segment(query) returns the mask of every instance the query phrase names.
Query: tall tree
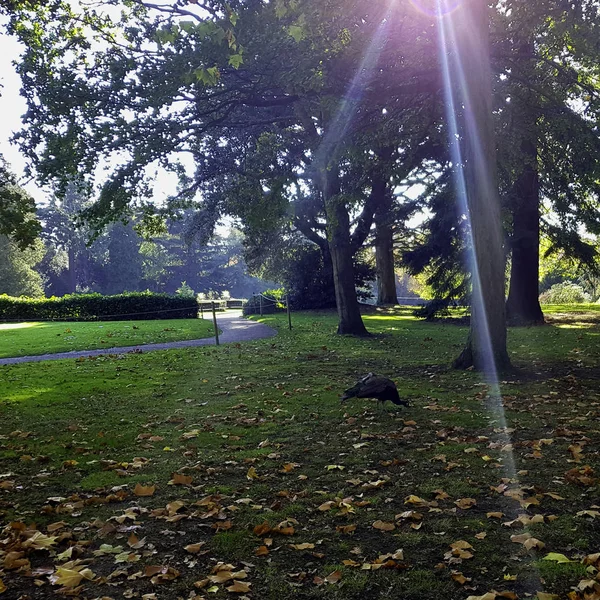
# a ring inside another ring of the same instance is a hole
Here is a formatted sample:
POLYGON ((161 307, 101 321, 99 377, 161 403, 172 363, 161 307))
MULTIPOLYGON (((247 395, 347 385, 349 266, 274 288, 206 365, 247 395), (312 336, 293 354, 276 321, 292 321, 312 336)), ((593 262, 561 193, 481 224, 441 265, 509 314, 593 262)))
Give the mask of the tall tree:
POLYGON ((462 107, 462 148, 466 202, 470 223, 473 249, 472 270, 473 291, 470 330, 466 347, 454 363, 457 368, 473 367, 490 373, 507 368, 510 364, 507 348, 504 291, 505 262, 496 165, 496 151, 492 110, 492 81, 490 63, 488 6, 486 0, 468 0, 442 22, 441 26, 446 28, 456 51, 453 73, 456 98, 455 106, 462 107))
POLYGON ((42 226, 36 216, 36 207, 34 199, 22 188, 18 184, 17 179, 2 156, 0 156, 0 235, 8 236, 22 249, 32 245, 38 237, 42 226))

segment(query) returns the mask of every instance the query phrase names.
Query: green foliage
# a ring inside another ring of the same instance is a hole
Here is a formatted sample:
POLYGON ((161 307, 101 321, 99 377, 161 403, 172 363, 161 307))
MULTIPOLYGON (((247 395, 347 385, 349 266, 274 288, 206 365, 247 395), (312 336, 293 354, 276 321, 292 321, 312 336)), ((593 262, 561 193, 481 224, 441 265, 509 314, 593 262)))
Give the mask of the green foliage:
POLYGON ((198 313, 198 306, 195 299, 148 292, 137 292, 110 296, 104 296, 100 294, 77 294, 60 297, 34 299, 30 298, 16 298, 5 295, 0 296, 0 321, 72 320, 126 320, 180 318, 196 318, 198 313))
POLYGON ((196 295, 193 289, 184 281, 183 281, 180 286, 175 293, 176 295, 185 298, 195 298, 196 295))
POLYGON ((41 276, 35 269, 44 256, 44 248, 41 240, 34 240, 27 248, 22 248, 14 241, 5 235, 0 235, 0 294, 9 294, 13 296, 27 296, 36 297, 44 295, 43 281, 41 276))
POLYGON ((588 296, 580 285, 570 282, 563 282, 554 285, 548 290, 540 295, 540 304, 580 304, 590 302, 590 297, 588 296))
POLYGON ((35 215, 36 207, 34 199, 22 188, 18 184, 15 176, 10 172, 4 159, 0 156, 0 235, 7 236, 11 238, 21 250, 33 245, 41 230, 41 224, 35 215))
POLYGON ((248 299, 243 308, 243 313, 245 316, 252 315, 258 315, 273 314, 285 310, 285 308, 276 294, 265 292, 266 293, 254 295, 248 299))

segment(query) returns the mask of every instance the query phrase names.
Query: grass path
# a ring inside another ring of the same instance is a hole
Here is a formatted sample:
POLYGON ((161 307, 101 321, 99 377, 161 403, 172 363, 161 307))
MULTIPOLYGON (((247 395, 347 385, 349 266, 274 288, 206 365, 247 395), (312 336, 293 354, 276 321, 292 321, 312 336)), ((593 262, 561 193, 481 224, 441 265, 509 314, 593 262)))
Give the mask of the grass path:
POLYGON ((464 600, 468 598, 540 598, 577 600, 593 596, 600 549, 600 411, 598 325, 581 318, 537 329, 510 329, 510 354, 520 370, 506 377, 501 386, 508 430, 493 408, 477 373, 451 371, 447 366, 466 338, 466 327, 416 322, 408 311, 377 311, 364 317, 374 337, 358 339, 336 336, 333 314, 294 315, 294 330, 287 331, 285 317, 265 317, 262 321, 279 329, 278 337, 235 345, 1 367, 0 414, 0 515, 6 525, 0 539, 0 579, 8 597, 53 598, 58 591, 89 598, 155 595, 162 600, 183 598, 340 599, 464 600), (413 406, 380 414, 372 401, 359 400, 340 407, 338 394, 368 370, 392 377, 413 406))

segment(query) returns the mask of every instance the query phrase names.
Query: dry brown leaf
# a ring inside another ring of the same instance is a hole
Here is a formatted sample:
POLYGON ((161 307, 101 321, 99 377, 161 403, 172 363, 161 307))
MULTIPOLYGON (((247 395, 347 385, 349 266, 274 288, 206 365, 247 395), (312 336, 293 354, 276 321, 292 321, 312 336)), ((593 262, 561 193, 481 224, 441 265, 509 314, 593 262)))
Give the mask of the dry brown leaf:
POLYGON ((233 574, 231 571, 227 571, 223 570, 224 571, 219 571, 215 574, 208 577, 209 581, 213 583, 218 584, 224 583, 233 579, 233 574))
POLYGON ((349 534, 355 531, 357 527, 354 523, 350 525, 342 526, 336 526, 336 531, 339 533, 345 534, 349 534))
POLYGON ((466 510, 471 508, 477 504, 477 503, 476 499, 472 498, 463 498, 454 502, 455 505, 462 509, 466 510))
POLYGON ((198 543, 186 545, 184 548, 185 551, 192 554, 197 554, 200 550, 205 544, 205 542, 198 542, 198 543))
POLYGON ((155 494, 156 489, 155 485, 148 486, 144 486, 138 483, 137 483, 133 491, 134 495, 141 497, 151 496, 155 494))
POLYGON ((463 585, 468 582, 472 580, 471 579, 464 576, 462 572, 454 571, 451 573, 451 577, 453 580, 461 585, 463 585))
POLYGON ((342 577, 342 573, 340 570, 336 570, 326 577, 325 576, 325 581, 328 583, 333 584, 337 583, 341 578, 342 577))
POLYGON ((383 531, 391 531, 395 529, 395 525, 394 523, 386 522, 379 520, 378 520, 373 523, 373 528, 383 531))
POLYGON ((302 543, 300 544, 290 544, 290 547, 296 550, 300 550, 313 549, 315 548, 315 544, 311 543, 302 543))
POLYGON ((269 554, 269 550, 268 550, 267 546, 262 545, 255 551, 255 555, 258 556, 264 556, 269 554))
POLYGON ((267 534, 271 532, 272 530, 268 522, 266 521, 261 524, 254 527, 253 532, 255 535, 259 536, 259 537, 267 534))
POLYGON ((251 583, 244 582, 237 580, 232 585, 226 588, 228 592, 235 593, 245 593, 250 591, 251 583))
POLYGON ((169 482, 169 484, 174 485, 180 485, 187 486, 192 485, 193 477, 179 473, 173 473, 172 478, 169 482))

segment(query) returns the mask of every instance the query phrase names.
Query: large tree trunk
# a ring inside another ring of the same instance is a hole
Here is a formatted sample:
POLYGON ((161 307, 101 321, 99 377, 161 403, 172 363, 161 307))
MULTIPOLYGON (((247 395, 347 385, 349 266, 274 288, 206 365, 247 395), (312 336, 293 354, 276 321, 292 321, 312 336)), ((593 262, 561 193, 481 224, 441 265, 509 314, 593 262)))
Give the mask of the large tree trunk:
POLYGON ((533 140, 523 140, 521 147, 525 162, 523 169, 515 185, 515 195, 513 209, 512 255, 509 296, 506 305, 507 319, 511 325, 544 325, 544 316, 539 301, 539 252, 540 218, 539 203, 540 187, 537 160, 537 147, 533 140))
MULTIPOLYGON (((514 183, 511 204, 513 220, 513 227, 511 243, 512 257, 509 294, 506 307, 508 322, 513 325, 544 325, 544 317, 539 301, 539 241, 540 235, 540 186, 538 162, 538 136, 537 117, 535 109, 539 102, 538 95, 531 91, 528 96, 521 99, 520 115, 515 125, 521 130, 522 139, 519 150, 523 158, 523 169, 514 183)), ((519 49, 522 71, 535 81, 535 74, 532 70, 535 54, 535 46, 532 40, 524 40, 519 49)))
POLYGON ((454 363, 457 368, 474 367, 491 375, 510 366, 506 343, 506 331, 504 277, 505 261, 496 168, 496 155, 492 116, 491 72, 489 58, 489 18, 486 0, 467 0, 449 18, 457 48, 457 63, 460 67, 453 74, 458 96, 456 106, 463 108, 463 152, 467 205, 471 226, 473 250, 473 293, 470 331, 466 347, 454 363))
POLYGON ((385 180, 380 181, 374 181, 373 186, 377 185, 383 189, 377 191, 382 194, 375 217, 376 232, 375 237, 376 272, 376 278, 378 290, 377 305, 394 305, 398 304, 393 246, 393 232, 392 199, 385 180))
POLYGON ((327 220, 327 235, 332 264, 337 308, 339 320, 337 333, 363 336, 368 334, 361 317, 355 285, 355 278, 350 230, 350 219, 346 205, 340 194, 339 180, 337 170, 331 166, 322 177, 324 182, 322 190, 324 197, 327 220))

